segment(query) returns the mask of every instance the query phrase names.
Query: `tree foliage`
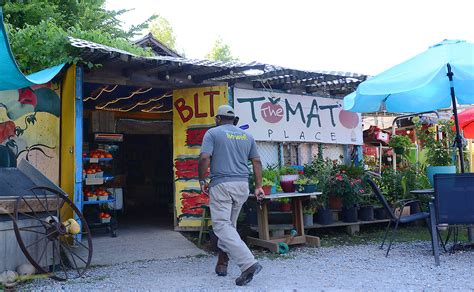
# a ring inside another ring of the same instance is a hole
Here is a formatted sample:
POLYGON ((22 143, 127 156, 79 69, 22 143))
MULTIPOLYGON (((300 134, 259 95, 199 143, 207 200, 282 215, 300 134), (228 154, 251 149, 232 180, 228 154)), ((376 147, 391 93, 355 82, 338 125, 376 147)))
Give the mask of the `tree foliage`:
POLYGON ((211 50, 206 56, 206 58, 210 60, 221 61, 227 62, 228 61, 235 61, 239 59, 234 57, 233 58, 229 45, 224 43, 221 37, 217 38, 211 50))
POLYGON ((172 27, 169 21, 165 18, 161 16, 157 16, 151 23, 150 27, 150 31, 154 37, 169 48, 176 51, 176 36, 172 27))
MULTIPOLYGON (((5 21, 13 53, 20 67, 24 72, 29 73, 65 62, 79 62, 84 61, 79 57, 78 50, 69 45, 67 38, 69 36, 88 40, 124 50, 134 54, 147 56, 151 55, 151 51, 133 45, 130 40, 148 26, 149 22, 153 20, 154 16, 141 24, 133 26, 127 32, 120 27, 121 22, 116 18, 129 10, 106 10, 104 7, 106 0, 19 0, 6 1, 3 8, 5 21)), ((86 62, 90 68, 94 64, 86 62)))

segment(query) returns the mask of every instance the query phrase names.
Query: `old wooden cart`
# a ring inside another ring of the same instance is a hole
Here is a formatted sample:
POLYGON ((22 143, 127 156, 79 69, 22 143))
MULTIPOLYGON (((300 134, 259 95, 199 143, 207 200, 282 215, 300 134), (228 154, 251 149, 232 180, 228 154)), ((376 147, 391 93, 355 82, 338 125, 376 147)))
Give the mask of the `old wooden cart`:
POLYGON ((25 257, 36 269, 37 273, 45 274, 54 279, 61 281, 81 277, 90 265, 93 250, 90 232, 82 214, 66 194, 26 161, 21 161, 17 168, 0 168, 0 262, 4 263, 0 265, 0 271, 20 263, 24 263, 25 257), (18 248, 12 247, 15 238, 23 256, 14 251, 18 248), (2 239, 6 243, 2 246, 2 239))

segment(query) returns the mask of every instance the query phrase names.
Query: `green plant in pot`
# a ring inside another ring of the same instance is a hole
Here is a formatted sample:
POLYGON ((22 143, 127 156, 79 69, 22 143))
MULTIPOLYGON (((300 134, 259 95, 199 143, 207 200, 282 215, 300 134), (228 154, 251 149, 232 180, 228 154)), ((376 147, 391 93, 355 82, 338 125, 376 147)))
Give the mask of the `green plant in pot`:
POLYGON ((423 149, 427 149, 427 156, 426 160, 427 166, 426 170, 429 181, 433 186, 433 178, 436 173, 456 173, 456 167, 453 161, 453 156, 455 153, 453 148, 455 133, 453 128, 454 124, 452 120, 438 120, 438 126, 435 125, 427 126, 423 124, 420 118, 416 117, 411 120, 414 122, 417 136, 423 145, 423 149))
POLYGON ((312 198, 305 202, 303 210, 303 216, 304 226, 312 226, 314 223, 313 218, 317 207, 315 199, 312 198))
POLYGON ((360 185, 362 181, 361 179, 364 174, 364 168, 352 165, 335 165, 333 170, 328 178, 324 187, 324 191, 329 195, 329 204, 332 209, 340 209, 341 207, 354 205, 350 202, 355 201, 356 196, 352 196, 356 190, 356 186, 360 185), (337 202, 340 205, 336 205, 337 202))
POLYGON ((268 179, 268 180, 273 182, 271 190, 271 193, 276 193, 276 187, 279 183, 279 179, 280 173, 278 167, 274 165, 268 165, 262 172, 262 177, 268 179))
POLYGON ((374 219, 374 208, 377 203, 377 201, 374 195, 372 194, 364 194, 360 196, 360 201, 359 206, 360 204, 359 213, 359 219, 363 221, 373 221, 374 219))
POLYGON ((343 221, 348 222, 357 222, 357 206, 360 201, 361 195, 365 193, 365 184, 363 180, 364 170, 362 167, 357 167, 353 165, 341 165, 336 167, 333 176, 329 177, 328 185, 330 192, 338 197, 342 198, 342 213, 343 221))
POLYGON ((317 178, 313 177, 309 177, 304 175, 300 177, 294 182, 295 187, 298 192, 305 193, 311 193, 316 191, 318 182, 319 182, 317 178))
POLYGON ((296 169, 289 166, 285 166, 287 167, 282 167, 280 170, 280 184, 283 191, 287 193, 296 191, 295 190, 294 183, 299 177, 298 172, 296 169))
POLYGON ((279 201, 281 205, 280 206, 282 212, 287 212, 291 211, 291 206, 290 199, 288 198, 281 198, 277 200, 279 201))
POLYGON ((269 195, 271 194, 271 190, 274 185, 275 187, 275 185, 274 181, 267 179, 269 178, 263 177, 262 180, 262 187, 265 195, 269 195))
POLYGON ((329 200, 327 193, 323 192, 322 194, 317 196, 313 199, 315 201, 313 201, 316 207, 316 219, 319 224, 324 225, 328 225, 333 223, 333 213, 331 209, 329 208, 328 203, 328 198, 329 200))
POLYGON ((408 136, 400 135, 393 135, 390 139, 389 143, 388 144, 389 147, 393 148, 394 152, 397 154, 403 155, 406 151, 408 149, 412 146, 412 142, 408 136))

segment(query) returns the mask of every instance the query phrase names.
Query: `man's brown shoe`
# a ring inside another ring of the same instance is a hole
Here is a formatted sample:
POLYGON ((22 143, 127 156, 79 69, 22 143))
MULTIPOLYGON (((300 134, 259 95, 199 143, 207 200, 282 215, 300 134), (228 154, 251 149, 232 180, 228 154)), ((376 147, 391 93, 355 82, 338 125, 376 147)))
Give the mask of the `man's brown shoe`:
POLYGON ((220 251, 218 256, 218 260, 215 269, 215 271, 218 276, 226 276, 227 274, 228 261, 229 261, 228 255, 225 252, 221 251, 220 251))
POLYGON ((241 286, 248 284, 253 278, 253 276, 257 274, 262 270, 262 267, 258 262, 254 264, 246 270, 242 272, 242 273, 236 280, 236 285, 241 286))

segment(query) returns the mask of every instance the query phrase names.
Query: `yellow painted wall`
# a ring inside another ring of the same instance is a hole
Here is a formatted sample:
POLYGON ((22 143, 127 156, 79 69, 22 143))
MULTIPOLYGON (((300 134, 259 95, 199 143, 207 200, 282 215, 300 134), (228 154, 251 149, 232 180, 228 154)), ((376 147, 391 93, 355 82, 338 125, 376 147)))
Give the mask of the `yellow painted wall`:
POLYGON ((227 86, 220 86, 218 87, 207 87, 176 90, 173 93, 173 147, 175 182, 175 210, 177 218, 178 227, 195 227, 200 226, 200 218, 203 210, 198 207, 204 204, 208 205, 208 197, 200 192, 197 169, 197 163, 203 135, 207 129, 215 125, 214 117, 217 111, 218 106, 228 103, 228 97, 227 86))
POLYGON ((75 125, 75 93, 76 71, 76 66, 74 65, 69 67, 63 80, 61 97, 62 95, 61 104, 61 142, 60 157, 61 161, 60 172, 60 187, 68 194, 70 199, 73 201, 74 191, 75 167, 74 153, 75 125))

